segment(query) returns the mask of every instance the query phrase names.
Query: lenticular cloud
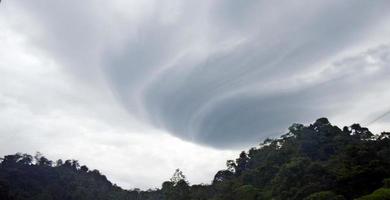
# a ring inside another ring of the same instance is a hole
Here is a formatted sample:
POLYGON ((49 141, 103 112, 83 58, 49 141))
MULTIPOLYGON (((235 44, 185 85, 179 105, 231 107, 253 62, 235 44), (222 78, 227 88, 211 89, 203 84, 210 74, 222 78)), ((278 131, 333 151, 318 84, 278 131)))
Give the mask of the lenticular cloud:
MULTIPOLYGON (((346 58, 340 57, 362 43, 373 40, 377 37, 373 32, 386 32, 381 22, 389 20, 388 9, 390 2, 386 0, 370 1, 349 0, 345 1, 332 0, 324 1, 250 1, 240 2, 231 0, 209 1, 144 1, 138 4, 133 2, 116 0, 101 4, 91 1, 67 1, 60 5, 51 5, 51 12, 46 12, 49 3, 38 0, 33 3, 23 3, 27 10, 34 13, 36 23, 45 30, 42 35, 31 37, 45 38, 46 43, 41 45, 48 50, 72 72, 85 79, 93 71, 102 73, 113 92, 130 114, 147 123, 167 131, 180 138, 202 144, 220 148, 252 144, 266 137, 283 133, 285 127, 295 122, 310 122, 315 118, 324 116, 331 117, 337 116, 357 106, 369 106, 371 102, 382 108, 390 95, 382 95, 381 100, 367 98, 376 94, 375 83, 382 82, 385 86, 389 80, 389 47, 376 43, 346 58), (72 10, 72 3, 80 4, 77 10, 72 10)), ((373 116, 361 114, 351 121, 365 120, 373 116)))
POLYGON ((145 120, 181 138, 216 147, 239 145, 263 139, 268 136, 283 133, 285 127, 295 122, 307 122, 317 117, 337 115, 341 108, 348 109, 352 98, 356 97, 362 89, 369 90, 372 85, 360 82, 359 77, 369 80, 376 79, 385 80, 388 76, 388 55, 377 59, 386 63, 371 66, 374 70, 360 68, 368 66, 363 55, 355 55, 359 66, 350 66, 349 62, 333 60, 339 52, 344 51, 357 41, 364 39, 370 26, 377 26, 378 18, 387 17, 383 8, 384 1, 375 3, 360 1, 327 1, 319 4, 307 3, 268 3, 257 1, 242 3, 232 1, 222 2, 211 4, 201 3, 194 5, 177 5, 177 13, 171 20, 165 21, 155 16, 148 19, 147 23, 138 28, 140 37, 129 41, 116 57, 112 57, 107 70, 109 77, 121 100, 131 113, 135 113, 145 120), (270 9, 277 10, 270 13, 270 9))

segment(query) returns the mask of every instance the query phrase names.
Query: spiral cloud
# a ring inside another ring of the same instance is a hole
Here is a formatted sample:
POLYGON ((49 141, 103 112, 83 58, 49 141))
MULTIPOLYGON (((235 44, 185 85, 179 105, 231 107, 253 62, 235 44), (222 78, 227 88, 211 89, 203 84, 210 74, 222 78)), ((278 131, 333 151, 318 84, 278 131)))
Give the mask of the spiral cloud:
POLYGON ((367 1, 362 0, 292 1, 264 1, 260 0, 238 1, 230 0, 170 1, 91 1, 61 1, 61 3, 36 0, 15 3, 15 7, 23 7, 24 11, 31 13, 30 25, 38 30, 29 32, 32 42, 46 50, 64 66, 66 71, 89 84, 97 82, 106 84, 114 97, 130 115, 141 122, 166 131, 179 138, 196 143, 217 148, 240 147, 283 133, 286 127, 296 122, 306 123, 323 116, 338 120, 342 118, 365 123, 386 112, 389 108, 390 92, 388 88, 380 88, 377 84, 390 85, 390 41, 386 37, 390 32, 389 0, 367 1), (369 108, 370 112, 359 113, 359 108, 369 108))

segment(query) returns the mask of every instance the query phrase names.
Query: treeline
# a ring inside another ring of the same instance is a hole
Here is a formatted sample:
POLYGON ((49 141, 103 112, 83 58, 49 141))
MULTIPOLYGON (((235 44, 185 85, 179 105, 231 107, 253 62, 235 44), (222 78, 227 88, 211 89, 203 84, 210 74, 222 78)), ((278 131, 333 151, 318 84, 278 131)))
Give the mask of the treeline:
POLYGON ((368 129, 357 124, 347 127, 340 128, 329 123, 326 118, 321 118, 311 125, 293 124, 289 129, 288 133, 276 139, 267 139, 258 146, 247 151, 243 151, 236 160, 227 160, 227 169, 217 172, 212 183, 208 185, 190 185, 181 171, 177 169, 171 180, 162 183, 161 189, 142 191, 137 189, 133 190, 124 190, 108 181, 106 177, 96 170, 90 170, 85 166, 80 166, 76 160, 70 160, 53 162, 38 153, 35 157, 25 154, 8 155, 1 159, 0 168, 0 200, 48 199, 65 200, 113 199, 118 200, 124 199, 131 200, 260 200, 264 199, 287 200, 348 200, 352 199, 369 200, 383 200, 390 199, 390 153, 390 132, 384 132, 378 135, 372 134, 368 129))
POLYGON ((35 157, 27 154, 18 154, 12 155, 8 155, 1 159, 0 170, 0 200, 25 200, 38 199, 42 200, 51 199, 95 199, 99 200, 114 199, 126 199, 129 194, 125 191, 109 182, 106 177, 97 170, 90 170, 85 166, 80 166, 77 160, 68 160, 64 161, 60 160, 53 162, 38 153, 35 157))
MULTIPOLYGON (((326 118, 322 118, 310 125, 294 124, 289 128, 289 132, 277 139, 267 139, 257 148, 253 148, 247 152, 242 152, 237 160, 227 162, 228 169, 219 171, 216 175, 212 185, 216 192, 214 199, 292 199, 296 200, 327 199, 354 199, 371 193, 384 185, 384 181, 387 180, 386 186, 387 188, 390 175, 390 133, 384 132, 379 135, 372 134, 368 129, 356 124, 342 129, 329 123, 326 118)), ((384 189, 379 192, 383 195, 380 199, 390 199, 390 189, 384 189)))

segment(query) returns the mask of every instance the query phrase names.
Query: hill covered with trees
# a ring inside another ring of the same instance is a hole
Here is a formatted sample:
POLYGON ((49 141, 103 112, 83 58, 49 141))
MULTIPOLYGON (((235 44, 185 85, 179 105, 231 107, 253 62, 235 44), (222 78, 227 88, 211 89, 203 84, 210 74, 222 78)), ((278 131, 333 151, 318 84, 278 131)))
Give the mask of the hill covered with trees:
POLYGON ((53 162, 41 155, 32 156, 25 154, 8 155, 1 159, 0 170, 0 200, 48 199, 65 200, 113 199, 144 200, 257 200, 265 199, 286 200, 347 200, 351 199, 368 200, 383 200, 390 199, 390 153, 390 133, 386 132, 376 135, 358 124, 341 128, 334 126, 324 117, 307 126, 300 124, 293 124, 287 133, 276 139, 267 139, 257 147, 241 153, 237 159, 227 161, 227 168, 216 173, 213 182, 208 185, 189 185, 182 172, 177 170, 171 180, 162 183, 161 189, 145 191, 135 190, 125 190, 113 184, 97 170, 90 170, 85 166, 80 166, 76 160, 70 160, 53 162))

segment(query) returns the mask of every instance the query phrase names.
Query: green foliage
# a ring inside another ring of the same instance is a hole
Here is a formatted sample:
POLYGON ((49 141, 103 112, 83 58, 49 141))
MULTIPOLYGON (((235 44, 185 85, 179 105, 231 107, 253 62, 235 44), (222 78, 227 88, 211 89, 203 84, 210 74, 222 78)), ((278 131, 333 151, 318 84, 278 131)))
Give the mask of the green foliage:
POLYGON ((154 190, 142 191, 137 189, 126 191, 112 184, 98 170, 91 170, 84 166, 80 166, 76 160, 70 160, 53 162, 38 153, 35 157, 25 154, 6 155, 0 160, 0 199, 4 200, 13 199, 17 200, 32 199, 54 199, 63 200, 83 199, 148 200, 258 200, 263 199, 286 200, 316 200, 327 199, 331 200, 374 199, 389 199, 390 179, 384 179, 390 177, 390 133, 384 132, 379 135, 372 134, 368 129, 357 124, 342 129, 333 125, 324 117, 307 126, 300 124, 294 124, 289 128, 289 132, 276 139, 266 139, 257 147, 240 153, 237 159, 227 161, 227 169, 218 171, 210 185, 194 185, 190 186, 182 172, 178 168, 170 181, 163 182, 161 190, 154 190))
POLYGON ((215 199, 228 199, 253 198, 252 194, 256 193, 256 199, 294 199, 298 200, 305 199, 353 199, 368 194, 382 186, 382 180, 390 175, 390 141, 389 134, 383 133, 379 136, 372 134, 368 129, 357 124, 342 129, 332 125, 326 118, 322 118, 307 127, 301 124, 294 124, 289 128, 289 132, 277 139, 267 139, 257 148, 251 148, 248 152, 242 152, 236 161, 228 161, 226 170, 222 170, 217 173, 211 186, 216 190, 215 199), (254 188, 254 190, 245 190, 245 188, 254 188))
POLYGON ((321 191, 323 192, 318 192, 313 194, 303 199, 306 200, 345 200, 345 198, 343 196, 335 194, 334 192, 328 191, 321 191))
MULTIPOLYGON (((106 177, 97 170, 90 170, 85 166, 80 167, 79 163, 75 160, 57 161, 57 165, 53 166, 53 162, 38 153, 35 157, 25 154, 18 154, 5 156, 0 164, 0 200, 49 200, 53 199, 60 200, 105 200, 109 199, 122 200, 138 199, 139 194, 133 198, 131 191, 126 191, 109 182, 106 177)), ((160 192, 158 191, 148 192, 147 196, 160 192)))
POLYGON ((234 192, 234 199, 247 200, 256 200, 260 195, 260 190, 257 188, 251 185, 245 185, 238 187, 234 192))
POLYGON ((383 183, 384 181, 384 186, 382 187, 390 189, 390 178, 386 178, 388 179, 384 179, 384 180, 383 183))
POLYGON ((390 189, 386 188, 381 188, 375 191, 371 194, 367 195, 357 199, 358 200, 390 200, 390 189))
POLYGON ((163 199, 168 200, 188 200, 190 197, 190 188, 188 183, 185 179, 185 177, 183 173, 180 169, 176 169, 176 170, 169 182, 168 180, 162 184, 162 189, 163 199))

